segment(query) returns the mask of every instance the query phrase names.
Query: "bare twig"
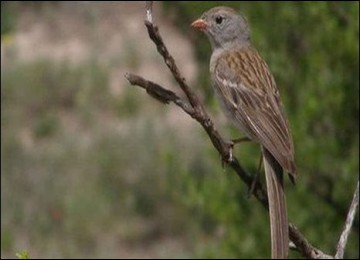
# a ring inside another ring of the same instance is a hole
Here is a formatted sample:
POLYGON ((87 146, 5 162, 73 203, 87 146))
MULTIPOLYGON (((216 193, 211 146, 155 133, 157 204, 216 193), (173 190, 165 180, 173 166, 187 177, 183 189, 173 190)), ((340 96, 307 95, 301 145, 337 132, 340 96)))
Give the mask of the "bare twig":
POLYGON ((146 18, 148 22, 153 23, 152 12, 153 1, 146 1, 146 18))
POLYGON ((168 104, 171 102, 175 103, 177 105, 181 108, 188 114, 193 117, 195 116, 195 112, 193 108, 185 101, 179 97, 173 92, 162 87, 155 83, 151 81, 149 81, 137 75, 131 74, 132 73, 127 73, 126 72, 125 77, 132 85, 136 85, 142 87, 146 90, 148 94, 164 104, 168 104))
POLYGON ((339 241, 337 245, 337 251, 335 257, 337 259, 342 259, 344 255, 344 250, 347 243, 348 236, 349 236, 354 218, 356 214, 356 209, 358 208, 359 198, 359 181, 358 181, 356 189, 354 193, 352 201, 346 220, 343 231, 340 237, 339 241))
MULTIPOLYGON (((199 122, 207 133, 214 146, 220 154, 224 161, 228 161, 228 164, 245 183, 250 188, 253 183, 253 179, 242 167, 237 158, 233 157, 229 162, 231 143, 224 140, 216 129, 214 124, 200 100, 187 84, 181 75, 173 57, 170 54, 162 39, 157 26, 153 25, 151 14, 151 4, 147 4, 147 19, 145 22, 149 36, 156 46, 158 51, 163 58, 165 63, 187 98, 188 102, 180 98, 173 92, 163 87, 156 83, 147 80, 137 75, 127 73, 125 76, 132 85, 136 85, 146 89, 147 93, 161 102, 167 104, 172 102, 181 108, 194 119, 199 122)), ((305 257, 315 259, 325 258, 330 259, 333 257, 324 253, 310 244, 294 225, 289 223, 289 235, 291 240, 295 246, 297 251, 301 253, 305 257)), ((259 182, 256 182, 253 193, 257 200, 268 210, 268 203, 267 194, 259 182)))
POLYGON ((158 27, 151 23, 145 20, 145 24, 147 28, 149 36, 156 46, 158 51, 163 58, 166 64, 172 73, 173 76, 187 97, 190 103, 194 108, 203 110, 202 106, 197 97, 194 93, 185 82, 185 78, 181 76, 180 72, 177 66, 176 66, 174 58, 172 57, 162 39, 161 35, 159 34, 158 27))

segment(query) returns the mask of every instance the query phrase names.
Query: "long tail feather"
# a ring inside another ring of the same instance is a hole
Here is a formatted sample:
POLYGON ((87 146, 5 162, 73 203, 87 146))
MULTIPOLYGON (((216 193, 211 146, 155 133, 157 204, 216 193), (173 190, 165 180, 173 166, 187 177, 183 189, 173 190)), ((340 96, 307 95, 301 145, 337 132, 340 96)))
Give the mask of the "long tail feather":
POLYGON ((285 195, 282 182, 282 169, 280 165, 270 153, 270 152, 263 148, 264 164, 268 196, 269 206, 270 223, 271 231, 271 241, 272 259, 286 259, 288 256, 289 236, 288 231, 288 222, 286 202, 285 195))

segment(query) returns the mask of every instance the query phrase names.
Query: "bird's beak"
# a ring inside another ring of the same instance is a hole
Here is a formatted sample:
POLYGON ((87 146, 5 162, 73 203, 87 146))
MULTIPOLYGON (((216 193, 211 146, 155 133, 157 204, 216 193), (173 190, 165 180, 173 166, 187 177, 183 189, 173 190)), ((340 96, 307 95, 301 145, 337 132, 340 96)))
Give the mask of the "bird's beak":
POLYGON ((199 30, 203 30, 207 29, 208 25, 205 20, 202 19, 198 19, 192 23, 191 26, 192 27, 199 30))

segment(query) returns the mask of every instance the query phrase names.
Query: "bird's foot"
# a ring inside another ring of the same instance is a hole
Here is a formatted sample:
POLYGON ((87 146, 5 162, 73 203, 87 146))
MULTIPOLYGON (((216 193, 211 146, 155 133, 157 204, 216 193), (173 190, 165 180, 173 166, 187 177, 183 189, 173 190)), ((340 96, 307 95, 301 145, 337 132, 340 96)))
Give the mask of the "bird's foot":
POLYGON ((248 191, 248 197, 252 197, 250 196, 255 193, 254 192, 256 189, 256 187, 259 183, 260 185, 259 178, 259 177, 262 165, 262 154, 261 154, 257 170, 253 179, 250 187, 248 191))
POLYGON ((225 150, 228 152, 224 155, 226 156, 222 156, 222 166, 224 169, 225 165, 226 165, 230 164, 233 160, 234 159, 233 155, 233 151, 234 143, 231 139, 230 141, 225 142, 225 150))
POLYGON ((240 137, 242 138, 232 139, 230 140, 225 143, 226 149, 228 152, 222 159, 222 166, 224 169, 224 166, 232 162, 234 158, 233 155, 233 150, 235 145, 240 143, 243 142, 251 141, 252 140, 247 137, 240 137))
POLYGON ((233 146, 242 142, 246 142, 251 141, 251 139, 247 137, 240 137, 242 138, 232 139, 231 141, 233 144, 233 146))

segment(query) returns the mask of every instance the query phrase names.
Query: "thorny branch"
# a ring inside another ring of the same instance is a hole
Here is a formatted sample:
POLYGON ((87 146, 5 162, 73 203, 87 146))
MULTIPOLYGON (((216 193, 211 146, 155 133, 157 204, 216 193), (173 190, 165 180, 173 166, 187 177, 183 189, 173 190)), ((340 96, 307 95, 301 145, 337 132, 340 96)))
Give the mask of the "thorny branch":
MULTIPOLYGON (((233 157, 229 161, 231 143, 224 140, 216 129, 212 120, 197 96, 187 84, 184 77, 182 77, 173 57, 172 57, 162 39, 157 26, 153 25, 152 8, 152 1, 146 1, 146 17, 145 24, 147 28, 149 36, 156 46, 158 51, 163 58, 165 63, 171 72, 173 76, 186 96, 188 101, 181 98, 173 92, 163 87, 158 84, 145 79, 143 77, 129 73, 125 74, 126 79, 133 85, 139 86, 145 89, 147 93, 159 101, 165 104, 172 102, 178 106, 186 113, 199 122, 207 133, 214 146, 220 154, 224 161, 228 162, 228 164, 244 182, 250 188, 253 183, 253 179, 242 167, 237 158, 233 157)), ((294 224, 289 223, 289 235, 292 242, 295 246, 295 250, 301 253, 304 257, 314 259, 334 259, 334 257, 324 253, 310 244, 306 239, 298 230, 294 224)), ((256 182, 253 193, 257 200, 268 210, 268 203, 267 194, 259 182, 256 182)), ((347 234, 343 245, 345 247, 348 234, 347 234)), ((349 226, 348 224, 345 229, 350 229, 352 221, 349 226)), ((355 213, 349 213, 353 218, 355 213)), ((357 207, 352 205, 351 209, 357 207)), ((354 212, 357 210, 353 209, 354 212)), ((357 192, 358 195, 358 187, 357 192)))

